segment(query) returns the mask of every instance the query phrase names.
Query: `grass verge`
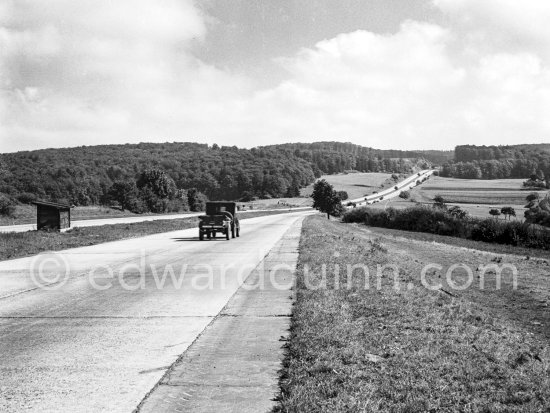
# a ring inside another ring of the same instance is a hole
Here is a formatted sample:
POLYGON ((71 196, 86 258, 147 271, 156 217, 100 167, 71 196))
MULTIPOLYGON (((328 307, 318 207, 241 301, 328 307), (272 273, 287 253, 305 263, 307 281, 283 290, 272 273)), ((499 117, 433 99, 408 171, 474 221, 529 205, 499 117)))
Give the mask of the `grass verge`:
POLYGON ((497 254, 506 254, 521 255, 527 257, 536 257, 545 259, 549 257, 550 253, 546 250, 501 244, 491 243, 460 238, 448 235, 443 235, 420 232, 415 232, 402 230, 374 227, 367 228, 375 234, 381 234, 393 236, 400 238, 404 238, 434 243, 441 243, 469 249, 489 252, 497 254))
POLYGON ((413 272, 389 249, 378 239, 360 228, 317 217, 305 218, 301 237, 296 289, 297 297, 293 310, 290 338, 280 380, 281 390, 277 412, 413 412, 548 411, 550 407, 550 352, 546 342, 507 321, 490 315, 489 311, 465 298, 457 298, 421 287, 413 272), (347 265, 366 265, 374 276, 376 265, 399 264, 398 280, 408 287, 395 290, 393 276, 381 275, 379 289, 375 278, 371 277, 370 288, 365 288, 365 278, 359 270, 353 273, 348 285, 343 285, 344 276, 338 277, 337 267, 343 275, 347 265), (327 288, 313 288, 325 278, 327 288), (334 288, 338 278, 340 288, 334 288), (323 264, 326 270, 323 278, 323 264))
MULTIPOLYGON (((17 233, 0 233, 0 260, 10 259, 34 255, 46 251, 55 251, 130 238, 134 238, 159 233, 198 227, 198 218, 192 217, 174 220, 160 220, 126 224, 119 224, 90 227, 75 228, 62 233, 58 232, 33 231, 17 233)), ((240 221, 261 216, 288 213, 286 209, 284 211, 280 210, 252 212, 248 212, 239 216, 240 221)))

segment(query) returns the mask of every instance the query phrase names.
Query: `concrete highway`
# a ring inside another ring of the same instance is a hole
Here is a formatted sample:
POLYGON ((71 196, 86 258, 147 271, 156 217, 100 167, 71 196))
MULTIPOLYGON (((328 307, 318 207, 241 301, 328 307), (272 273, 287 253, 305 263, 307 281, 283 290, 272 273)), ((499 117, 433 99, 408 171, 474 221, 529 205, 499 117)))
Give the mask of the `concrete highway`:
POLYGON ((371 204, 375 202, 381 202, 380 198, 383 197, 383 201, 389 199, 399 196, 400 192, 406 190, 414 188, 417 180, 421 180, 432 175, 435 170, 423 170, 408 177, 402 181, 397 183, 393 186, 377 193, 354 199, 345 201, 344 204, 351 202, 356 203, 356 206, 361 206, 371 204))
POLYGON ((290 227, 313 211, 307 211, 253 218, 242 222, 241 237, 229 241, 219 238, 209 241, 198 242, 196 229, 176 231, 31 257, 0 262, 0 412, 132 412, 169 368, 216 316, 250 273, 290 227))
MULTIPOLYGON (((79 220, 71 221, 71 228, 80 227, 86 227, 117 224, 124 224, 142 222, 160 220, 169 220, 196 217, 204 214, 204 212, 194 213, 155 215, 140 215, 124 217, 91 219, 87 220, 79 220)), ((36 224, 20 224, 18 225, 0 226, 0 233, 13 232, 23 232, 36 230, 36 224)), ((260 212, 266 210, 254 210, 241 211, 240 214, 245 214, 252 212, 260 212)), ((309 209, 309 207, 295 207, 291 210, 302 210, 309 209)))

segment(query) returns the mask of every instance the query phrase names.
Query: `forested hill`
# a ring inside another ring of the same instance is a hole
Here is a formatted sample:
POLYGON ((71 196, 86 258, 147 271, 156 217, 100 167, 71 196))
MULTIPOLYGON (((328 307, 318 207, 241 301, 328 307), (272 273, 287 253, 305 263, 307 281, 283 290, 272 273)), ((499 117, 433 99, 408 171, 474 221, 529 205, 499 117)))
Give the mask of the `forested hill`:
POLYGON ((550 178, 550 144, 525 144, 509 146, 486 146, 462 145, 455 148, 455 160, 446 164, 442 167, 442 175, 459 178, 478 179, 525 178, 536 175, 541 179, 550 178))
POLYGON ((194 188, 204 193, 211 199, 239 199, 244 193, 260 197, 276 197, 296 195, 300 187, 310 184, 315 178, 325 173, 335 173, 353 169, 361 171, 409 172, 428 164, 420 158, 410 159, 411 153, 396 151, 379 151, 354 145, 325 142, 318 144, 279 145, 249 149, 192 143, 148 143, 117 145, 87 146, 72 148, 50 149, 4 154, 0 155, 0 192, 13 198, 28 199, 36 198, 82 205, 100 203, 115 182, 135 181, 144 170, 153 168, 165 171, 174 181, 177 188, 188 190, 194 188), (398 157, 407 155, 407 159, 398 157))
POLYGON ((345 165, 343 170, 350 170, 355 169, 369 171, 377 171, 380 166, 376 161, 390 160, 394 159, 424 159, 434 164, 442 164, 454 158, 454 151, 439 151, 435 150, 419 151, 387 150, 383 150, 366 147, 350 143, 336 142, 317 142, 315 143, 292 143, 269 146, 266 148, 276 148, 280 150, 291 150, 297 156, 312 162, 319 168, 327 173, 342 172, 340 166, 345 165))

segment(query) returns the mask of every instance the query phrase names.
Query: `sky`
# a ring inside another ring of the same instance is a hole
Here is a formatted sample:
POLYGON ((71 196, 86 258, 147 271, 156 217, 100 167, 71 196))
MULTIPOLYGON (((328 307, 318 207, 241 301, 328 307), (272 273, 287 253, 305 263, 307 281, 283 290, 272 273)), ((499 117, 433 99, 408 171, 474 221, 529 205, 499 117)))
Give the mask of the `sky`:
POLYGON ((290 142, 343 141, 378 148, 411 149, 451 149, 460 144, 496 145, 550 142, 550 2, 541 0, 250 0, 0 0, 0 152, 114 143, 190 141, 244 147, 290 142))

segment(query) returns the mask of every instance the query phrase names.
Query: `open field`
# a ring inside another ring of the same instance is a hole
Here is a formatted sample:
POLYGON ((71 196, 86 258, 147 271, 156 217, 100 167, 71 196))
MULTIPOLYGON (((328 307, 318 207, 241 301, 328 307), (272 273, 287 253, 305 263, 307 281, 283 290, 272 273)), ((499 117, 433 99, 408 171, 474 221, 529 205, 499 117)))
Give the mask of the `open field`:
MULTIPOLYGON (((523 215, 525 210, 523 204, 481 204, 474 204, 452 203, 448 202, 447 206, 458 206, 465 211, 471 216, 477 218, 488 218, 492 216, 489 213, 490 209, 496 208, 500 209, 504 206, 511 206, 515 209, 517 216, 512 220, 524 221, 524 217, 523 215)), ((406 200, 399 198, 396 198, 386 201, 371 205, 372 208, 382 208, 380 209, 391 207, 399 209, 414 206, 415 202, 412 200, 406 200)), ((428 200, 430 201, 418 202, 417 203, 427 205, 433 205, 433 199, 428 200)), ((498 219, 504 219, 502 216, 498 219)))
MULTIPOLYGON (((70 248, 93 245, 117 240, 140 237, 153 234, 178 230, 182 229, 198 227, 198 221, 197 216, 183 219, 148 221, 144 222, 75 228, 64 232, 53 232, 37 231, 0 233, 0 261, 15 258, 34 255, 46 251, 57 251, 70 248)), ((240 220, 267 215, 286 213, 287 209, 281 210, 249 212, 239 217, 240 220)))
MULTIPOLYGON (((321 176, 321 179, 324 179, 332 185, 336 191, 346 191, 350 199, 356 198, 371 194, 375 191, 379 191, 384 186, 382 186, 391 176, 391 174, 383 173, 347 173, 349 174, 326 175, 321 176)), ((313 183, 307 187, 301 190, 301 196, 310 196, 313 191, 313 183)))
MULTIPOLYGON (((415 203, 432 204, 435 196, 440 195, 445 199, 448 205, 452 206, 457 205, 474 217, 483 218, 490 217, 489 210, 493 208, 501 208, 505 206, 512 206, 516 211, 517 219, 523 221, 524 206, 526 196, 532 192, 537 192, 530 189, 523 189, 523 179, 483 180, 466 180, 433 176, 430 180, 410 190, 411 198, 407 200, 396 198, 373 205, 373 207, 380 208, 392 207, 397 208, 403 208, 411 206, 415 203)), ((540 191, 542 197, 548 191, 540 191)))
POLYGON ((295 198, 283 198, 261 199, 255 200, 251 202, 238 202, 237 204, 240 206, 244 206, 249 210, 251 205, 254 209, 282 209, 290 207, 306 207, 312 205, 312 199, 309 197, 297 197, 295 198))
MULTIPOLYGON (((502 205, 494 204, 474 204, 452 203, 448 202, 447 206, 458 206, 465 211, 471 216, 477 218, 488 218, 492 216, 489 213, 490 209, 497 208, 499 209, 504 206, 511 206, 515 209, 517 216, 513 220, 524 221, 524 217, 523 215, 525 210, 523 204, 500 204, 502 205)), ((409 200, 405 200, 398 197, 370 205, 370 207, 375 208, 382 209, 391 207, 399 209, 410 207, 416 204, 433 205, 433 199, 417 202, 414 201, 414 194, 409 200)), ((505 219, 501 217, 500 219, 505 219)))
MULTIPOLYGON (((418 202, 427 199, 431 200, 437 195, 441 195, 449 203, 465 204, 506 205, 524 205, 526 196, 532 192, 536 192, 531 189, 524 189, 522 185, 524 180, 520 179, 484 180, 467 180, 448 178, 434 177, 433 179, 414 189, 413 192, 419 196, 418 202)), ((541 191, 542 194, 548 191, 541 191)))
POLYGON ((281 394, 278 412, 306 411, 437 412, 478 411, 536 412, 550 409, 550 352, 548 342, 550 338, 550 281, 548 277, 549 260, 492 253, 415 239, 413 233, 401 238, 400 231, 371 230, 366 227, 332 221, 317 216, 306 218, 303 226, 296 286, 297 300, 293 310, 290 342, 281 378, 281 394), (494 263, 515 265, 518 270, 518 286, 513 290, 512 277, 503 272, 501 289, 496 288, 496 272, 486 271, 481 289, 478 267, 494 263), (453 289, 444 276, 449 266, 456 263, 465 263, 476 275, 470 287, 462 288, 467 279, 465 271, 454 271, 452 279, 461 289, 453 289), (427 271, 426 280, 432 289, 428 289, 420 282, 422 269, 429 263, 441 264, 441 269, 427 271), (368 279, 359 268, 347 279, 347 265, 364 265, 371 272, 368 279), (388 270, 377 278, 377 265, 395 265, 399 273, 388 270), (326 288, 317 288, 323 279, 322 265, 326 265, 326 288))
MULTIPOLYGON (((78 206, 71 209, 71 221, 108 218, 112 218, 134 216, 140 216, 159 215, 157 214, 136 214, 129 211, 122 211, 118 209, 100 206, 78 206)), ((16 210, 13 217, 0 216, 0 226, 9 225, 32 224, 36 223, 36 207, 32 205, 21 204, 16 206, 16 210)))

